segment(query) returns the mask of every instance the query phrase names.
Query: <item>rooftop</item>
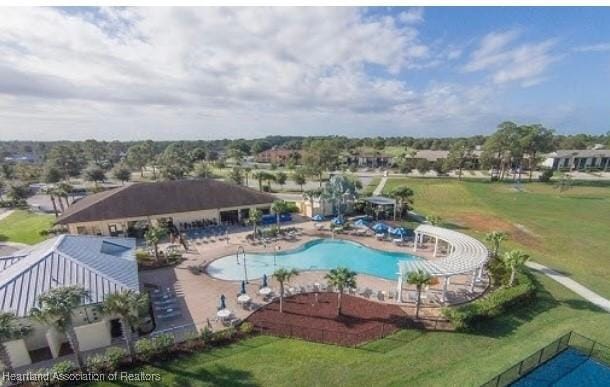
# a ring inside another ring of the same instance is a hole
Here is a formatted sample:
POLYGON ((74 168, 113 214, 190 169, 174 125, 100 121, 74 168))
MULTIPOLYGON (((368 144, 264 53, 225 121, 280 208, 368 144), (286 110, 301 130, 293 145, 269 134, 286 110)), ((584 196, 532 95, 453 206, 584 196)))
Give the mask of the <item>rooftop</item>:
POLYGON ((202 179, 198 180, 182 180, 148 183, 135 183, 85 197, 72 205, 58 218, 57 223, 61 224, 116 219, 143 217, 147 216, 232 207, 272 203, 275 199, 272 195, 249 188, 212 179, 202 179))
POLYGON ((75 285, 80 285, 89 291, 89 299, 85 303, 101 303, 106 295, 125 289, 139 290, 139 283, 137 265, 135 258, 135 239, 76 235, 61 235, 12 253, 10 256, 0 257, 0 310, 4 312, 13 312, 19 317, 27 316, 31 308, 35 306, 39 295, 57 287, 75 285))

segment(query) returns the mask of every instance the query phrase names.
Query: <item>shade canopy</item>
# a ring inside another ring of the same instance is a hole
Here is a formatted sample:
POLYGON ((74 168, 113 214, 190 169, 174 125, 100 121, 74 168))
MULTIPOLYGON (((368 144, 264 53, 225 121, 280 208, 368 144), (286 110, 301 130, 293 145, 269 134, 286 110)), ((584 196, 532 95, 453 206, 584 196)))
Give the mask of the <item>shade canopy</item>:
POLYGON ((313 222, 314 221, 323 221, 324 219, 323 215, 317 214, 312 217, 313 222))
POLYGON ((221 294, 220 298, 220 302, 219 309, 226 309, 226 299, 224 295, 225 294, 221 294))
POLYGON ((246 290, 245 281, 242 280, 241 283, 240 290, 240 294, 246 294, 246 290))
POLYGON ((373 196, 369 197, 364 199, 364 200, 369 203, 376 205, 395 205, 396 201, 393 199, 388 197, 380 196, 373 196))

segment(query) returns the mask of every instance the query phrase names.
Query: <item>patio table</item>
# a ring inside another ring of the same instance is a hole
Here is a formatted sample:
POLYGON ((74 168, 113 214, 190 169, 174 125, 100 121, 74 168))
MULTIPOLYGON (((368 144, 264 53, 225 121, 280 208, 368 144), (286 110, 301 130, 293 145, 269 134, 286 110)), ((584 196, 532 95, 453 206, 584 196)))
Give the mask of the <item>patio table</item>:
POLYGON ((259 294, 265 296, 271 294, 272 290, 270 287, 264 287, 259 290, 259 294))
POLYGON ((250 302, 251 300, 250 296, 247 295, 247 294, 243 294, 239 296, 238 295, 237 302, 239 303, 246 304, 250 302))
POLYGON ((217 312, 217 317, 222 318, 220 319, 225 319, 230 317, 231 315, 231 311, 228 309, 222 309, 217 312))

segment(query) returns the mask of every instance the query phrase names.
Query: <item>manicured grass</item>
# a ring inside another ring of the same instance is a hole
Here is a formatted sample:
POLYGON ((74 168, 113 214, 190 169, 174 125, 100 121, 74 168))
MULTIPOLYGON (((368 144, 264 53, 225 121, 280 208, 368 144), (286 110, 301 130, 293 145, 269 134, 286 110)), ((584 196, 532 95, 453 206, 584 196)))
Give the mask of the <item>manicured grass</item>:
POLYGON ((49 229, 52 225, 54 217, 50 215, 42 215, 23 210, 17 210, 0 221, 0 241, 9 241, 30 244, 34 244, 47 238, 40 235, 40 231, 49 229))
POLYGON ((541 291, 539 301, 533 305, 521 308, 514 313, 505 315, 480 327, 477 333, 427 333, 409 330, 401 331, 393 336, 356 348, 349 348, 262 336, 246 340, 226 348, 217 349, 164 363, 147 366, 137 371, 161 373, 163 385, 204 386, 328 386, 361 386, 448 385, 471 386, 479 385, 569 330, 573 330, 610 344, 610 315, 596 309, 549 279, 537 276, 546 290, 541 291))
POLYGON ((423 179, 392 179, 386 183, 385 192, 400 184, 408 184, 415 192, 414 210, 425 215, 433 214, 441 216, 445 221, 481 239, 486 231, 497 230, 508 231, 511 239, 505 247, 518 247, 529 253, 534 260, 566 273, 606 297, 610 297, 610 260, 608 256, 610 245, 610 189, 603 187, 575 186, 561 194, 551 185, 537 183, 523 184, 519 193, 512 184, 492 184, 485 182, 460 182, 455 180, 423 179))
POLYGON ((361 192, 360 191, 361 196, 368 196, 372 195, 376 187, 378 186, 381 179, 380 177, 375 177, 364 187, 363 188, 361 192))

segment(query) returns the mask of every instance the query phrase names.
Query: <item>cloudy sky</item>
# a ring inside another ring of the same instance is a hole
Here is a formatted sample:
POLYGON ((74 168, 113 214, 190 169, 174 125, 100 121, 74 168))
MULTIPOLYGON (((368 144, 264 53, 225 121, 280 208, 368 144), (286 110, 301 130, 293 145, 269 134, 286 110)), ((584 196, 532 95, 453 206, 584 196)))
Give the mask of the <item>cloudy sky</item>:
POLYGON ((339 134, 351 136, 456 136, 491 132, 500 121, 538 122, 564 133, 584 132, 604 133, 610 130, 610 9, 606 8, 381 8, 61 8, 3 8, 0 24, 0 139, 176 139, 249 138, 270 135, 339 134))

